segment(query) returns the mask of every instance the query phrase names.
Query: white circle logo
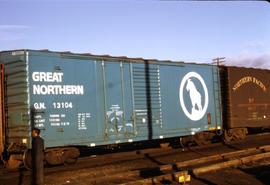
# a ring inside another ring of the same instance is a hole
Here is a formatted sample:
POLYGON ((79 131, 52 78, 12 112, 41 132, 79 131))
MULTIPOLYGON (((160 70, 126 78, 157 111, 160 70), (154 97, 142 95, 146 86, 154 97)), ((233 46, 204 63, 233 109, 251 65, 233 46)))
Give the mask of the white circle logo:
POLYGON ((203 79, 198 73, 194 72, 188 72, 183 78, 180 84, 179 93, 180 104, 182 108, 183 111, 188 118, 194 121, 198 121, 199 120, 205 115, 208 105, 209 101, 208 96, 208 90, 205 83, 203 79), (194 80, 194 78, 198 80, 202 86, 204 91, 205 101, 204 100, 204 105, 202 105, 202 95, 198 90, 195 85, 194 80), (191 107, 190 112, 187 108, 184 101, 188 101, 188 98, 189 98, 191 103, 191 107), (183 95, 185 90, 189 95, 189 97, 184 99, 183 95))

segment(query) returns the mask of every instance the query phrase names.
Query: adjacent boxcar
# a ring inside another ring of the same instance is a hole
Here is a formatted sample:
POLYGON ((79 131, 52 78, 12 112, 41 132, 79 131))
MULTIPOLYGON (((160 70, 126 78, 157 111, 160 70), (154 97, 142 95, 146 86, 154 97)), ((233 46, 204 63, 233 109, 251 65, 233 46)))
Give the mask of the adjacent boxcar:
POLYGON ((229 140, 233 137, 237 139, 244 137, 247 132, 247 128, 262 127, 269 127, 270 113, 270 96, 269 92, 270 78, 270 71, 266 70, 250 68, 230 67, 221 67, 222 81, 223 100, 224 122, 224 126, 227 130, 227 133, 225 133, 229 140))
POLYGON ((0 61, 4 64, 6 84, 6 123, 5 142, 12 154, 11 143, 14 151, 20 148, 31 148, 31 127, 41 128, 41 134, 45 141, 46 150, 53 147, 76 145, 84 145, 93 146, 174 137, 193 135, 200 132, 221 129, 222 124, 220 103, 219 72, 217 66, 192 64, 177 62, 137 59, 122 57, 99 56, 87 54, 78 54, 58 52, 27 50, 20 50, 16 51, 9 51, 0 53, 0 61))

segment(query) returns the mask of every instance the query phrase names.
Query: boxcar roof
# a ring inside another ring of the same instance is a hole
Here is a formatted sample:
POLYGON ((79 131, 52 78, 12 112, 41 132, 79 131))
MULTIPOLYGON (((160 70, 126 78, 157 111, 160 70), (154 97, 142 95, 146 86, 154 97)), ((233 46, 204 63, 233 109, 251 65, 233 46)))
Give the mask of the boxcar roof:
POLYGON ((0 53, 11 52, 23 52, 21 51, 28 52, 34 52, 52 54, 58 54, 61 56, 59 57, 68 58, 72 58, 77 59, 75 58, 84 59, 89 59, 94 58, 94 59, 107 61, 108 60, 119 60, 123 62, 132 62, 143 63, 147 62, 151 63, 155 63, 159 62, 173 64, 187 64, 206 65, 210 65, 212 64, 203 63, 191 62, 179 61, 165 60, 151 59, 137 58, 133 58, 125 56, 121 56, 101 55, 97 55, 90 53, 75 53, 68 51, 61 51, 63 52, 57 51, 52 51, 45 49, 40 50, 26 49, 17 49, 15 50, 11 50, 1 51, 0 53))

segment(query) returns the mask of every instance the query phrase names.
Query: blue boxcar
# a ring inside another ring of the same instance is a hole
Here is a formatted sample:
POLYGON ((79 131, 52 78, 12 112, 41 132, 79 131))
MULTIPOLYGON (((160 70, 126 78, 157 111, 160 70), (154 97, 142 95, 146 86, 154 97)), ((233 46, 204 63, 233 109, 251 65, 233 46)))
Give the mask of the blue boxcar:
POLYGON ((0 60, 5 66, 7 89, 6 93, 7 107, 7 134, 8 142, 20 143, 31 147, 31 119, 35 126, 41 129, 41 134, 45 141, 45 146, 50 147, 72 145, 84 145, 93 146, 138 141, 152 139, 160 139, 178 136, 193 135, 198 132, 221 129, 222 124, 219 79, 217 66, 176 62, 136 59, 121 57, 99 56, 92 55, 30 50, 0 52, 0 60))

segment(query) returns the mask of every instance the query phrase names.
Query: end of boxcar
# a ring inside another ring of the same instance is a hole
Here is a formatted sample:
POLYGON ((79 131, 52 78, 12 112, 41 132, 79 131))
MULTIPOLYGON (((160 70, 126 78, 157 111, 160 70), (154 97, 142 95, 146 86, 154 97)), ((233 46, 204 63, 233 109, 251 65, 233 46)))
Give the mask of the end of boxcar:
POLYGON ((224 142, 228 142, 237 140, 244 139, 248 133, 252 134, 251 130, 257 129, 261 130, 268 127, 269 129, 270 112, 269 85, 270 71, 268 70, 251 68, 237 67, 224 67, 226 66, 220 68, 221 80, 222 97, 223 110, 224 130, 224 134, 223 136, 224 142))

